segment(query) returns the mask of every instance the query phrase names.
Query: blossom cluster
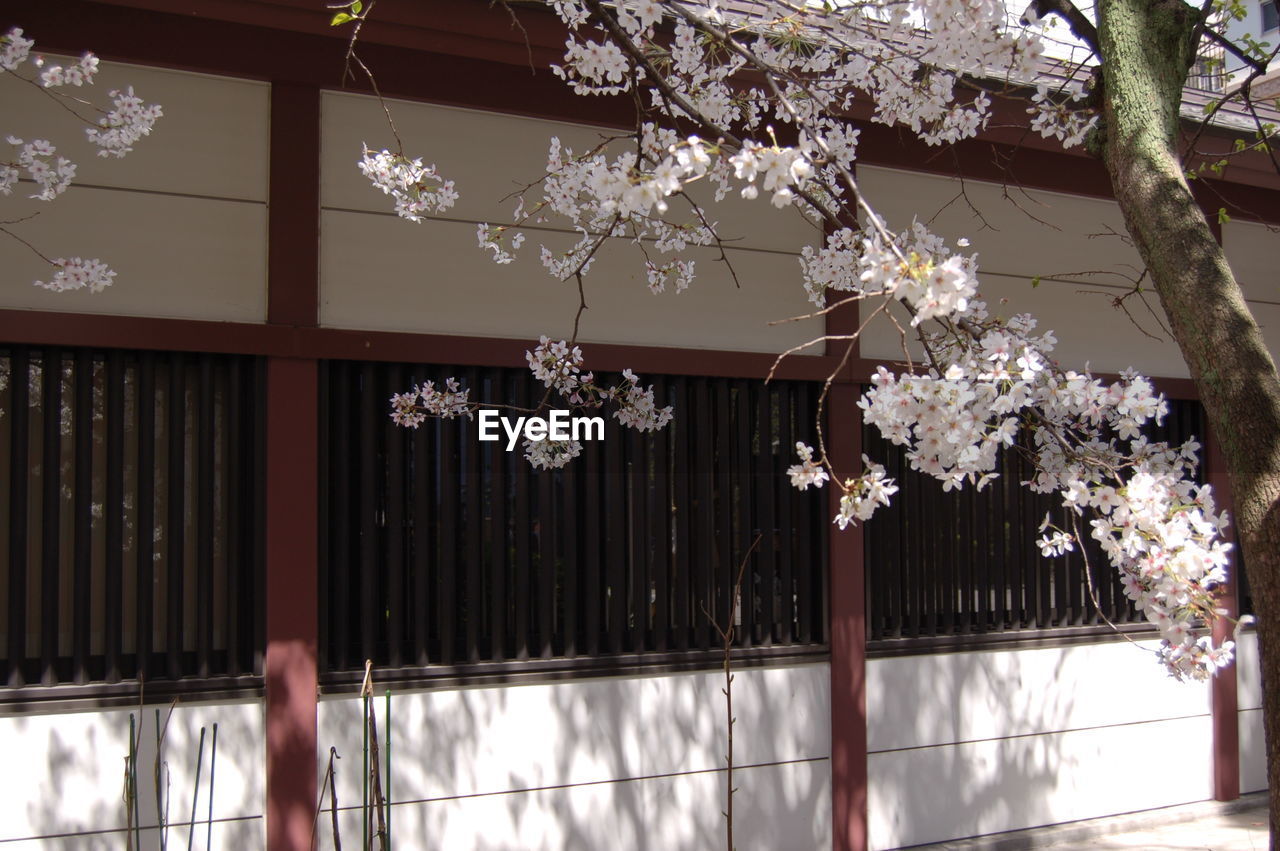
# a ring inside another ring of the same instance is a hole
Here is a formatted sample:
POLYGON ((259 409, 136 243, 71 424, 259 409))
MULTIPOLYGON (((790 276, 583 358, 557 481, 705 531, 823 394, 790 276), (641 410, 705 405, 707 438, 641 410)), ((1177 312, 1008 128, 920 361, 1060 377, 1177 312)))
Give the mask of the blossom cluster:
POLYGON ((452 180, 444 179, 437 171, 435 165, 425 166, 420 158, 410 159, 402 154, 393 154, 385 149, 376 153, 365 147, 358 167, 374 186, 393 198, 397 215, 414 222, 420 222, 424 213, 439 214, 452 207, 459 197, 452 180))
POLYGON ((820 488, 829 477, 827 471, 818 462, 813 459, 813 449, 801 441, 796 443, 796 450, 801 463, 789 467, 787 471, 793 486, 801 490, 805 490, 811 485, 820 488))
MULTIPOLYGON (((580 347, 563 340, 553 340, 543 335, 535 348, 525 353, 527 363, 534 378, 559 395, 574 409, 597 409, 610 405, 615 406, 614 416, 621 425, 643 432, 660 431, 672 420, 672 407, 657 407, 652 386, 642 387, 632 370, 623 370, 621 382, 611 388, 597 385, 594 373, 582 371, 584 359, 580 347)), ((415 429, 429 418, 447 419, 462 416, 471 417, 484 403, 471 400, 469 389, 462 389, 457 379, 449 377, 441 390, 431 381, 390 397, 391 419, 398 425, 415 429)), ((526 439, 523 444, 525 459, 536 469, 552 469, 563 467, 582 453, 581 442, 572 439, 562 440, 548 438, 541 440, 526 439)))
POLYGON ((40 200, 52 201, 66 190, 76 173, 76 165, 65 157, 55 156, 56 148, 47 140, 38 139, 27 142, 15 136, 8 136, 6 142, 18 149, 16 162, 0 164, 0 194, 9 195, 20 176, 20 169, 25 169, 28 177, 35 182, 40 191, 30 197, 40 200))
POLYGON ((66 66, 47 63, 42 57, 38 57, 34 62, 41 71, 39 79, 42 85, 47 88, 69 85, 78 87, 87 83, 92 85, 94 76, 98 73, 99 59, 91 53, 84 53, 78 61, 66 66))
POLYGON ((1073 103, 1084 101, 1088 94, 1079 84, 1070 84, 1064 88, 1064 96, 1056 97, 1051 94, 1047 85, 1039 84, 1026 113, 1032 116, 1031 129, 1045 138, 1057 138, 1066 149, 1081 144, 1097 124, 1098 116, 1085 107, 1073 107, 1073 103))
POLYGON ((474 407, 469 398, 470 390, 463 390, 455 378, 450 377, 445 380, 444 389, 438 389, 433 381, 414 387, 412 391, 393 395, 390 400, 392 408, 391 418, 396 424, 415 429, 430 416, 446 419, 472 415, 474 407))
POLYGON ((133 150, 133 146, 142 138, 150 134, 156 121, 162 116, 162 108, 157 104, 146 104, 138 97, 131 86, 123 90, 113 90, 109 93, 114 107, 97 122, 98 126, 87 128, 86 134, 90 142, 98 146, 98 156, 121 158, 133 150))
POLYGON ((561 441, 548 438, 540 441, 525 440, 523 444, 524 456, 533 468, 546 470, 562 468, 581 454, 583 446, 579 441, 570 439, 561 441))
POLYGON ((566 395, 571 394, 583 383, 590 383, 592 378, 591 373, 581 374, 583 356, 580 347, 575 345, 571 348, 566 341, 552 341, 544 334, 540 338, 539 345, 532 351, 526 351, 526 360, 535 379, 541 381, 545 387, 553 387, 559 392, 566 395))
POLYGON ((619 405, 613 416, 623 425, 642 432, 662 430, 671 420, 674 412, 671 406, 657 409, 652 386, 645 388, 640 386, 638 377, 629 369, 623 371, 623 382, 608 394, 619 405))
MULTIPOLYGON (((1145 378, 1129 371, 1110 384, 1081 373, 1057 370, 1049 359, 1055 342, 1051 334, 1035 335, 1031 317, 1019 316, 1005 323, 987 319, 979 304, 972 338, 933 339, 934 368, 928 375, 894 375, 880 367, 859 404, 867 422, 875 425, 888 440, 905 447, 910 467, 939 479, 948 490, 974 482, 979 489, 995 477, 999 451, 1017 442, 1037 470, 1025 485, 1035 491, 1059 494, 1070 516, 1089 517, 1088 528, 1112 567, 1120 573, 1127 596, 1159 630, 1164 643, 1160 656, 1174 677, 1203 678, 1231 659, 1229 644, 1216 647, 1194 633, 1198 623, 1218 616, 1213 591, 1224 582, 1229 546, 1219 538, 1227 519, 1215 509, 1210 488, 1194 482, 1198 445, 1193 440, 1176 447, 1149 441, 1140 428, 1163 417, 1167 406, 1145 378)), ((1078 542, 1076 534, 1056 528, 1038 541, 1043 554, 1050 556, 1072 551, 1078 542)))
MULTIPOLYGON (((34 41, 23 34, 23 30, 15 27, 0 37, 0 73, 7 73, 50 92, 51 96, 67 98, 68 111, 77 116, 80 105, 93 105, 80 98, 53 91, 63 86, 80 87, 93 84, 99 69, 99 59, 91 53, 85 53, 79 59, 64 65, 50 62, 42 56, 30 56, 34 41), (20 68, 29 60, 36 70, 35 77, 22 75, 20 68)), ((8 135, 5 140, 16 149, 13 160, 0 160, 0 195, 11 196, 14 186, 24 177, 34 182, 38 191, 30 198, 52 202, 64 193, 76 176, 77 165, 57 152, 55 145, 46 139, 24 140, 15 135, 8 135)), ((132 145, 151 132, 162 111, 159 105, 145 103, 129 88, 124 91, 111 90, 112 109, 96 108, 103 115, 95 123, 87 119, 86 137, 97 147, 99 156, 123 157, 132 150, 132 145)), ((84 289, 96 294, 111 285, 116 273, 100 260, 72 257, 49 260, 55 271, 48 281, 35 281, 33 285, 59 292, 84 289)))
POLYGON ((35 286, 58 292, 82 289, 86 288, 92 293, 100 292, 112 283, 116 273, 98 259, 83 259, 79 257, 53 259, 52 266, 57 270, 48 282, 42 281, 33 281, 35 286))
POLYGON ((811 301, 823 305, 828 291, 850 292, 860 296, 883 294, 905 302, 912 310, 912 325, 932 319, 960 317, 967 314, 978 288, 976 255, 955 254, 922 224, 915 222, 910 231, 888 240, 878 230, 863 236, 847 227, 829 234, 823 248, 803 247, 800 260, 805 288, 811 301))
POLYGON ((13 27, 6 34, 0 37, 0 73, 16 71, 27 59, 34 44, 33 40, 25 37, 21 28, 13 27))

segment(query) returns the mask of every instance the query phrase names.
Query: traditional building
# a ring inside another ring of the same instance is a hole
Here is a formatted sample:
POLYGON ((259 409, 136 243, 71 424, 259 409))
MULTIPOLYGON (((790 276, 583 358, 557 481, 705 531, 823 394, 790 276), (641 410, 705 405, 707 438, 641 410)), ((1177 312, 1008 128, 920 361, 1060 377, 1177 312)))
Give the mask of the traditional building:
MULTIPOLYGON (((140 824, 140 848, 193 836, 195 847, 332 847, 332 788, 343 842, 362 836, 363 768, 372 757, 359 692, 371 659, 382 777, 395 847, 459 849, 707 848, 722 842, 725 739, 719 626, 734 621, 735 821, 741 849, 882 849, 1199 801, 1265 788, 1259 680, 1253 635, 1243 636, 1239 664, 1206 686, 1173 683, 1139 647, 1153 644, 1108 578, 1091 595, 1081 561, 1042 559, 1032 539, 1048 503, 1014 487, 944 496, 933 482, 905 481, 896 507, 864 528, 836 531, 826 493, 798 494, 784 478, 797 439, 812 442, 822 381, 837 372, 824 412, 829 443, 845 465, 869 450, 909 481, 899 456, 862 427, 855 399, 877 363, 902 357, 896 330, 873 326, 843 369, 837 352, 793 356, 763 385, 777 352, 857 321, 848 315, 769 324, 807 311, 796 259, 819 235, 793 212, 737 200, 716 208, 734 273, 710 249, 697 253, 699 278, 687 292, 650 294, 636 256, 624 247, 603 253, 591 275, 579 341, 598 374, 633 368, 677 417, 656 437, 609 430, 564 472, 539 472, 459 421, 400 430, 388 420, 387 397, 420 382, 457 376, 481 398, 526 402, 534 393, 523 354, 541 334, 569 337, 578 297, 531 262, 497 266, 476 246, 477 223, 510 221, 514 181, 540 178, 550 136, 581 150, 632 121, 626 99, 576 98, 548 70, 565 38, 553 17, 524 7, 514 28, 505 11, 474 0, 381 0, 360 44, 405 146, 455 180, 462 198, 448 216, 405 223, 355 169, 362 149, 397 145, 367 78, 344 74, 346 42, 314 0, 51 0, 5 5, 0 26, 19 25, 49 53, 96 51, 105 61, 98 88, 131 85, 166 115, 127 160, 106 163, 67 145, 82 168, 68 194, 14 231, 47 253, 103 257, 119 274, 104 293, 52 293, 30 286, 48 267, 16 240, 0 242, 0 740, 11 767, 0 798, 0 840, 20 847, 115 848, 140 824), (1175 776, 1150 777, 1152 741, 1180 753, 1175 776), (735 572, 746 559, 740 605, 730 614, 735 572)), ((1165 436, 1202 436, 1208 480, 1225 490, 1225 475, 1177 350, 1136 295, 1116 309, 1141 269, 1100 163, 1004 128, 940 151, 860 116, 858 180, 894 227, 930 217, 939 233, 972 239, 989 299, 999 311, 1031 311, 1058 334, 1061 363, 1112 374, 1134 365, 1174 401, 1165 436)), ((1196 188, 1274 351, 1280 351, 1280 175, 1246 157, 1196 188)), ((67 140, 77 132, 50 99, 0 77, 5 131, 67 140)), ((1230 127, 1208 131, 1201 146, 1230 149, 1230 127)), ((550 228, 535 237, 557 247, 574 237, 550 228)))

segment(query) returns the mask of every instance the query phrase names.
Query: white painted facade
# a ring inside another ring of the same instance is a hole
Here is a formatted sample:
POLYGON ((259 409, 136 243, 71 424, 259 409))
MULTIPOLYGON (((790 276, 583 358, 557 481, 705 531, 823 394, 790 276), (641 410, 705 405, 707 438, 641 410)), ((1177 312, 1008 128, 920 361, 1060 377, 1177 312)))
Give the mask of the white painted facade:
POLYGON ((42 714, 37 710, 0 716, 0 744, 7 766, 0 784, 0 845, 6 849, 117 849, 124 846, 128 821, 123 799, 131 713, 138 724, 138 815, 143 847, 159 848, 158 814, 166 805, 169 847, 187 847, 201 726, 206 730, 192 847, 230 848, 258 848, 264 845, 265 758, 263 705, 260 699, 234 702, 181 704, 172 710, 160 706, 164 803, 157 806, 155 773, 157 761, 155 706, 42 714), (213 822, 208 827, 211 761, 213 765, 213 822), (213 756, 213 724, 218 724, 217 757, 213 756))
MULTIPOLYGON (((1145 653, 1116 638, 1092 645, 876 659, 868 662, 869 803, 872 847, 885 848, 1201 800, 1211 795, 1208 691, 1168 681, 1145 653), (1152 778, 1146 770, 1153 743, 1187 749, 1178 776, 1152 778)), ((720 674, 711 672, 398 693, 393 696, 393 828, 400 847, 688 849, 712 847, 721 827, 723 711, 720 674)), ((152 138, 121 164, 80 155, 81 181, 24 232, 51 252, 103 257, 120 273, 115 286, 100 295, 47 293, 25 283, 45 273, 42 264, 11 243, 0 243, 0 307, 247 322, 266 320, 267 85, 128 66, 108 66, 101 87, 126 79, 167 113, 152 138)), ((374 100, 332 92, 323 97, 321 323, 328 327, 508 337, 569 334, 576 293, 545 278, 531 237, 523 263, 497 267, 475 244, 477 222, 509 222, 511 175, 537 178, 551 134, 580 148, 598 137, 592 128, 405 102, 393 105, 402 139, 456 181, 463 198, 447 218, 416 225, 396 219, 354 168, 362 144, 391 145, 374 100)), ((999 186, 954 180, 866 166, 857 171, 866 193, 896 228, 918 215, 945 236, 971 238, 994 311, 1033 311, 1059 333, 1061 362, 1110 372, 1133 366, 1159 376, 1187 375, 1174 346, 1137 335, 1109 303, 1138 265, 1112 202, 1043 192, 1003 194, 999 186)), ((687 294, 649 294, 637 256, 624 248, 602 254, 590 283, 582 341, 603 342, 774 353, 817 336, 820 321, 768 325, 810 309, 799 283, 797 252, 817 234, 794 213, 739 201, 718 209, 742 292, 708 250, 697 254, 699 278, 687 294)), ((831 844, 829 666, 741 669, 735 683, 739 847, 824 849, 831 844)), ((37 705, 0 718, 0 750, 10 763, 0 798, 0 838, 7 848, 117 848, 129 709, 43 713, 37 705)), ((169 725, 170 821, 187 818, 198 728, 219 723, 214 846, 255 848, 262 844, 264 730, 262 702, 180 705, 169 725)), ((1275 272, 1280 236, 1262 225, 1234 221, 1224 227, 1224 243, 1274 351, 1280 351, 1280 301, 1275 272)), ((346 808, 359 799, 359 700, 343 696, 320 701, 317 763, 322 777, 330 746, 339 749, 338 802, 346 808)), ((1262 788, 1260 687, 1253 638, 1244 637, 1239 668, 1242 789, 1262 788)), ((865 357, 899 358, 896 331, 883 325, 870 329, 861 346, 865 357)), ((32 116, 29 135, 57 116, 4 88, 3 111, 32 116)), ((144 769, 139 790, 145 824, 155 824, 154 786, 144 769)), ((153 710, 143 710, 142 768, 154 758, 153 710)), ((348 810, 341 818, 344 843, 359 835, 358 818, 348 810)), ((547 244, 562 245, 569 234, 548 230, 547 244)))
MULTIPOLYGON (((392 838, 411 847, 518 849, 702 849, 716 846, 723 824, 725 726, 721 671, 392 694, 392 838)), ((734 682, 736 810, 735 827, 742 848, 825 848, 831 843, 829 667, 824 663, 737 670, 734 682)), ((323 778, 330 745, 338 748, 338 802, 360 800, 361 699, 344 697, 321 700, 319 720, 323 778)), ((341 814, 342 843, 348 845, 361 834, 358 812, 341 814)), ((384 697, 375 697, 380 737, 385 737, 384 697)), ((322 847, 331 847, 327 812, 323 815, 322 847)))

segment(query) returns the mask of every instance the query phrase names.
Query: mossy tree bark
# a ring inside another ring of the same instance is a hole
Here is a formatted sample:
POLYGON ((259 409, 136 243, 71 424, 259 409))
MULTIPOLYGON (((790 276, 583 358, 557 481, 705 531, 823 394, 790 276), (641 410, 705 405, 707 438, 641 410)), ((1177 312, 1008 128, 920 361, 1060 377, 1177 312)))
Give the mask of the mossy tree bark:
POLYGON ((1093 143, 1105 162, 1129 230, 1151 276, 1176 339, 1197 386, 1215 437, 1220 441, 1227 465, 1234 503, 1237 540, 1242 541, 1259 627, 1273 847, 1280 848, 1280 382, 1272 359, 1222 251, 1188 185, 1178 153, 1182 88, 1193 57, 1199 10, 1179 0, 1100 0, 1098 36, 1102 63, 1102 120, 1093 143))

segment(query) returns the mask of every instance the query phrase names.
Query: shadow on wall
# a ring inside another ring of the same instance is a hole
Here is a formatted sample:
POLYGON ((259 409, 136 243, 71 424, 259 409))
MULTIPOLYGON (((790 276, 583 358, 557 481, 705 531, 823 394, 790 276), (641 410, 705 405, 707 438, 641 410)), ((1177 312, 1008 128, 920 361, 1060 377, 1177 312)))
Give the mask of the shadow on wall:
MULTIPOLYGON (((1006 830, 1006 824, 1036 824, 1053 821, 1048 804, 1064 769, 1061 737, 1029 734, 1025 731, 1061 731, 1071 713, 1074 698, 1070 690, 1057 690, 1026 699, 1016 683, 1007 682, 986 663, 982 653, 959 653, 929 657, 928 676, 888 676, 879 694, 871 693, 875 679, 869 682, 869 715, 886 727, 879 736, 872 721, 869 767, 870 847, 890 848, 1006 830), (969 695, 1006 695, 1008 700, 975 705, 969 695), (973 713, 986 713, 979 726, 1001 733, 975 736, 973 713)), ((917 657, 874 660, 870 665, 918 664, 917 657)))
MULTIPOLYGON (((0 840, 45 836, 60 849, 124 848, 127 823, 124 795, 129 738, 129 710, 104 711, 22 716, 0 719, 1 740, 12 766, 26 766, 26 771, 11 771, 4 802, 0 804, 0 840)), ((206 729, 193 849, 207 846, 213 721, 220 726, 214 791, 212 847, 257 847, 262 844, 261 723, 261 705, 256 703, 178 706, 170 718, 164 738, 162 787, 167 798, 167 839, 171 847, 187 847, 201 725, 206 729)), ((156 751, 155 706, 131 710, 138 720, 138 822, 144 827, 141 848, 160 848, 155 775, 156 751)), ((159 711, 162 726, 169 710, 166 706, 159 711)))
MULTIPOLYGON (((712 849, 724 846, 724 707, 720 673, 701 673, 395 694, 392 706, 392 837, 395 848, 551 851, 566 849, 712 849)), ((735 725, 735 838, 738 849, 805 849, 830 847, 829 693, 827 665, 738 671, 734 682, 735 725)), ((320 715, 320 745, 325 763, 330 745, 338 747, 338 795, 343 845, 358 843, 362 834, 358 805, 362 754, 359 698, 323 700, 320 715)), ((333 847, 327 800, 319 832, 321 847, 333 847)), ((379 732, 384 737, 384 697, 377 697, 379 732)))

